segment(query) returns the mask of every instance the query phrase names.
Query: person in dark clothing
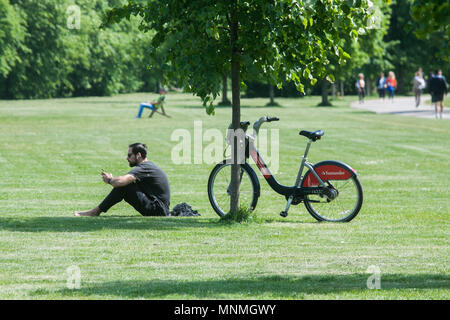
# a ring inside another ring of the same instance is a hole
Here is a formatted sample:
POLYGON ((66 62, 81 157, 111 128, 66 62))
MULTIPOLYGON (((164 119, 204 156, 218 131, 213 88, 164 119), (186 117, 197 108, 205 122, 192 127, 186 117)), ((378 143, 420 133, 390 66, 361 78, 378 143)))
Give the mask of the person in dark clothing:
POLYGON ((133 169, 123 176, 113 177, 111 173, 107 173, 102 171, 101 175, 104 182, 113 186, 112 190, 104 200, 96 207, 87 211, 75 212, 75 216, 99 216, 102 212, 106 212, 114 205, 124 200, 132 206, 143 216, 166 216, 170 214, 169 208, 170 204, 170 188, 168 179, 165 173, 156 165, 147 159, 147 148, 145 144, 139 143, 129 145, 127 160, 133 169))
POLYGON ((428 76, 426 80, 426 92, 430 94, 431 94, 430 86, 431 80, 434 76, 434 73, 433 72, 429 72, 428 76))
POLYGON ((430 92, 432 99, 432 103, 436 104, 435 105, 435 114, 436 120, 438 117, 438 104, 440 104, 440 117, 442 120, 443 116, 444 102, 443 104, 444 96, 444 92, 447 96, 447 83, 445 78, 442 74, 442 70, 437 70, 436 75, 431 78, 430 83, 430 92))
POLYGON ((383 101, 385 98, 386 86, 385 81, 386 83, 386 79, 383 72, 380 74, 380 78, 377 81, 377 89, 379 96, 380 100, 382 97, 383 101))

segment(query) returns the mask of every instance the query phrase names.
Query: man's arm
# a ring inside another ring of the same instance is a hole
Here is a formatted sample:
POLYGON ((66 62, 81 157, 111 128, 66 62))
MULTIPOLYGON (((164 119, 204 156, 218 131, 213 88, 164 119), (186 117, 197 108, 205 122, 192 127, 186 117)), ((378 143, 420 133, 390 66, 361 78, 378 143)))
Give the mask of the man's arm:
POLYGON ((104 182, 113 186, 114 187, 123 187, 127 185, 136 181, 136 177, 132 176, 134 175, 127 174, 123 176, 113 177, 111 173, 102 173, 102 178, 104 182))

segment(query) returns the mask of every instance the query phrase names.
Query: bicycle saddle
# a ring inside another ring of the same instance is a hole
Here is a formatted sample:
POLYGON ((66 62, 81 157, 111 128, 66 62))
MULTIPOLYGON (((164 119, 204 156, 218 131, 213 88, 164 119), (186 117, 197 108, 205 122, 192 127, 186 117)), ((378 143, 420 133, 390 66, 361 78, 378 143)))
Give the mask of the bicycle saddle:
POLYGON ((308 138, 314 141, 321 139, 321 136, 325 135, 323 134, 325 133, 321 130, 318 130, 314 132, 313 132, 302 130, 299 134, 308 138))

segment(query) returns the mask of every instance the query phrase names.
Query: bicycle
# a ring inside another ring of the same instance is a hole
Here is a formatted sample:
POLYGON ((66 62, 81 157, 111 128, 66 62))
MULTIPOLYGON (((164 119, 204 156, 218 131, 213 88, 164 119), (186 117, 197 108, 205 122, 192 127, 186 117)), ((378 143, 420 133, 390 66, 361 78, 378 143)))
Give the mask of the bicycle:
MULTIPOLYGON (((266 122, 278 121, 279 118, 261 117, 253 126, 253 134, 248 134, 247 129, 251 122, 246 121, 240 123, 245 136, 245 142, 242 138, 237 140, 241 145, 245 144, 245 161, 240 162, 240 205, 251 210, 255 210, 260 194, 260 183, 254 170, 247 162, 250 155, 270 187, 276 192, 286 198, 287 202, 285 209, 279 213, 283 217, 287 217, 290 206, 303 202, 308 212, 318 221, 347 222, 353 219, 360 211, 363 201, 363 190, 356 171, 345 163, 333 160, 327 160, 312 164, 306 160, 312 142, 320 140, 324 133, 321 129, 313 132, 303 130, 298 133, 308 139, 307 144, 294 185, 286 186, 279 183, 272 174, 255 146, 255 140, 258 135, 261 125, 266 122), (303 171, 305 167, 309 170, 303 176, 303 171)), ((230 193, 231 159, 226 159, 216 165, 211 172, 208 181, 208 196, 212 207, 219 216, 223 216, 229 212, 230 204, 230 193)))

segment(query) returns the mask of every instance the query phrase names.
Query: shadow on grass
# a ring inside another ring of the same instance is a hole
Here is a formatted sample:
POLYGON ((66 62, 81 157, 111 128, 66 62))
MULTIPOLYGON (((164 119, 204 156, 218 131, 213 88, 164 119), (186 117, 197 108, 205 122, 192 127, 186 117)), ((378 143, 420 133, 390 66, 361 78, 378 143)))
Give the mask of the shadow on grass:
MULTIPOLYGON (((260 108, 270 109, 275 108, 285 108, 281 105, 276 106, 256 105, 241 105, 241 109, 246 109, 255 108, 253 109, 260 108)), ((203 109, 206 108, 202 105, 178 105, 173 108, 188 109, 203 109)), ((220 109, 224 109, 228 108, 231 109, 231 107, 229 104, 228 106, 226 105, 223 106, 219 105, 215 105, 215 108, 220 109)))
POLYGON ((108 104, 106 105, 115 104, 123 104, 136 105, 136 103, 138 108, 140 103, 142 102, 137 102, 137 100, 116 100, 113 99, 109 100, 83 100, 80 97, 78 101, 76 96, 74 99, 68 99, 67 101, 61 100, 57 101, 58 104, 108 104))
POLYGON ((30 218, 26 217, 22 218, 0 218, 0 230, 4 230, 16 232, 88 232, 106 229, 139 230, 167 230, 178 229, 201 228, 210 228, 223 227, 223 224, 217 223, 218 219, 201 219, 194 217, 152 217, 130 216, 106 216, 102 217, 38 217, 30 218))
POLYGON ((359 114, 372 115, 376 115, 376 112, 365 110, 360 109, 356 110, 355 109, 351 109, 346 112, 346 113, 355 114, 359 114))
MULTIPOLYGON (((107 296, 115 298, 133 299, 138 298, 159 299, 176 295, 193 297, 191 299, 206 299, 232 296, 242 298, 253 298, 262 296, 273 298, 300 298, 307 294, 325 294, 356 291, 367 291, 371 291, 367 287, 368 274, 350 274, 348 275, 319 275, 295 276, 265 276, 252 279, 246 278, 235 278, 216 280, 192 281, 163 280, 143 281, 136 280, 128 281, 114 281, 88 285, 78 290, 65 289, 50 293, 70 297, 107 296)), ((381 291, 401 289, 450 289, 450 276, 435 274, 382 274, 381 279, 381 291)), ((35 296, 45 294, 42 289, 31 293, 35 296)))
MULTIPOLYGON (((89 232, 106 229, 117 230, 168 230, 198 228, 229 228, 240 224, 238 223, 223 223, 217 218, 179 217, 153 217, 131 216, 113 216, 92 217, 36 217, 0 218, 0 230, 4 230, 14 232, 89 232)), ((312 222, 294 221, 287 221, 268 218, 266 219, 261 218, 252 223, 256 224, 267 223, 287 222, 303 224, 309 224, 312 222)))
POLYGON ((434 110, 431 109, 427 110, 418 110, 411 109, 409 110, 398 111, 386 112, 386 114, 391 114, 395 115, 400 114, 423 114, 430 113, 434 115, 434 110))

